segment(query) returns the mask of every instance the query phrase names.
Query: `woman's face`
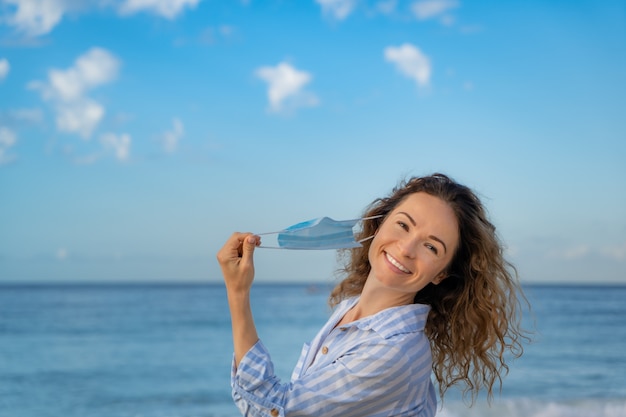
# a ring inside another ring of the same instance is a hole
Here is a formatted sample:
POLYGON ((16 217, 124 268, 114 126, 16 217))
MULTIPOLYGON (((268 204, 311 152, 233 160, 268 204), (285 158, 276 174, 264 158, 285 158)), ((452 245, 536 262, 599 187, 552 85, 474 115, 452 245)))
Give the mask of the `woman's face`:
POLYGON ((458 221, 451 207, 443 200, 423 192, 419 192, 407 196, 387 217, 381 225, 372 241, 368 254, 371 270, 368 279, 373 278, 387 288, 413 295, 430 283, 438 284, 445 277, 444 270, 451 261, 459 242, 458 221))

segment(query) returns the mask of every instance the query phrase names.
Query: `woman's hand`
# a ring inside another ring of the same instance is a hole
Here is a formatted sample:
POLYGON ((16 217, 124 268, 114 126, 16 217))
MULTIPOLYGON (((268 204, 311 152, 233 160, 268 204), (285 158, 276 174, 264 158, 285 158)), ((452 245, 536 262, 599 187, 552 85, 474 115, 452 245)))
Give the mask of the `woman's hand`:
POLYGON ((255 247, 260 245, 260 238, 250 233, 234 233, 227 241, 222 248, 217 254, 217 258, 220 265, 226 286, 228 292, 232 294, 248 294, 254 278, 254 269, 253 254, 255 247))
POLYGON ((226 286, 231 318, 235 359, 235 366, 238 366, 243 357, 258 340, 258 337, 250 305, 250 290, 254 277, 253 253, 256 246, 260 245, 260 238, 250 233, 234 233, 217 254, 217 258, 220 265, 226 286))

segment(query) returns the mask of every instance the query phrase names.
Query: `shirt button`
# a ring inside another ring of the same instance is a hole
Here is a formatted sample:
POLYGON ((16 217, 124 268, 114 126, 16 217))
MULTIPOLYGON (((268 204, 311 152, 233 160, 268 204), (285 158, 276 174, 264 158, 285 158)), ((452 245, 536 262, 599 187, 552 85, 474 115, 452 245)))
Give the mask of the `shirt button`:
POLYGON ((273 417, 277 417, 279 416, 279 412, 276 408, 272 408, 270 411, 271 416, 273 417))
POLYGON ((325 346, 322 349, 322 354, 326 355, 327 354, 329 349, 327 348, 329 347, 325 346))
POLYGON ((347 327, 341 327, 340 330, 344 332, 347 331, 347 327))

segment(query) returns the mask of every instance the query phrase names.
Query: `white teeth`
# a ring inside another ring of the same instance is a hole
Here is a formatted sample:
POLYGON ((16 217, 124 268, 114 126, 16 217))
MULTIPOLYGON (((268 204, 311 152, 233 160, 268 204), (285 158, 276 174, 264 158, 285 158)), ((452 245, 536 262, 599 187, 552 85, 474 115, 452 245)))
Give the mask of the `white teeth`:
POLYGON ((403 272, 408 273, 410 273, 410 271, 401 264, 390 255, 387 253, 385 253, 386 257, 389 261, 391 263, 403 272))

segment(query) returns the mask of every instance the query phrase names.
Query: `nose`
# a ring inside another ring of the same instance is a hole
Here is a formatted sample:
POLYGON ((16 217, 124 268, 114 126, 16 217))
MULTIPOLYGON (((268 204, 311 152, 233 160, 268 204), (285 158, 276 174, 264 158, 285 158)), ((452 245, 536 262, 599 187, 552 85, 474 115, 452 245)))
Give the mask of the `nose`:
POLYGON ((405 238, 398 240, 398 247, 401 255, 409 259, 414 259, 417 255, 417 239, 412 237, 405 237, 405 238))

